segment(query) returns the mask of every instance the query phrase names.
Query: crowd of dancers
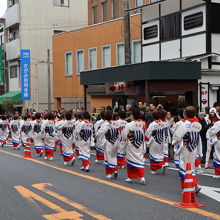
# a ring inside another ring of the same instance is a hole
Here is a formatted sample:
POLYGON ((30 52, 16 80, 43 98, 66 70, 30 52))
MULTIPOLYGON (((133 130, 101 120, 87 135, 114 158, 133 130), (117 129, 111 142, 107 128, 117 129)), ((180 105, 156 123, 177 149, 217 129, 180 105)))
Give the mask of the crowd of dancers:
MULTIPOLYGON (((25 154, 31 155, 31 147, 34 146, 37 157, 43 157, 50 161, 54 159, 54 152, 57 147, 63 158, 63 162, 65 166, 73 166, 77 157, 82 162, 80 169, 89 173, 91 164, 90 153, 91 147, 96 147, 96 163, 104 164, 106 177, 109 179, 118 177, 119 168, 127 168, 127 177, 126 182, 131 182, 138 178, 141 184, 146 184, 145 175, 145 159, 148 154, 150 161, 150 172, 153 176, 158 173, 164 175, 169 161, 169 147, 171 143, 174 147, 174 159, 176 166, 179 170, 179 178, 183 186, 187 162, 191 163, 194 182, 196 192, 200 191, 199 183, 196 177, 195 167, 199 167, 202 154, 202 143, 200 135, 202 127, 196 115, 196 109, 192 106, 188 106, 182 112, 178 114, 178 120, 171 123, 166 118, 166 112, 160 107, 156 109, 152 112, 152 122, 148 124, 143 120, 143 116, 139 109, 133 109, 128 121, 126 112, 122 111, 114 113, 110 110, 100 112, 100 119, 92 123, 91 116, 88 112, 74 112, 68 111, 64 112, 58 116, 50 112, 43 115, 40 113, 36 113, 32 116, 26 115, 22 117, 14 115, 10 122, 5 116, 1 116, 0 125, 0 142, 3 147, 7 142, 10 133, 13 144, 13 148, 18 150, 22 147, 25 154)), ((214 147, 214 158, 215 178, 220 178, 220 121, 217 121, 209 130, 209 140, 214 147)))

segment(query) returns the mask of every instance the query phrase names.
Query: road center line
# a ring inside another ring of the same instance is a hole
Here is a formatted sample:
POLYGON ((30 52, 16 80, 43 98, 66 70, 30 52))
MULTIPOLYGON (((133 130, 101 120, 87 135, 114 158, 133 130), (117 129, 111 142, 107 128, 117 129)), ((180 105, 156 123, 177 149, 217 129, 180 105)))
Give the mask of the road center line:
MULTIPOLYGON (((61 171, 79 176, 83 178, 87 179, 104 184, 115 188, 119 189, 138 195, 155 200, 156 201, 162 202, 162 203, 177 207, 178 208, 183 209, 175 205, 176 202, 170 201, 166 199, 162 198, 159 197, 152 194, 137 190, 124 186, 104 180, 94 177, 83 174, 70 170, 51 165, 47 163, 38 160, 27 158, 22 157, 24 156, 19 155, 9 152, 2 150, 0 150, 0 152, 16 157, 31 161, 48 167, 61 171)), ((220 220, 220 215, 200 209, 196 208, 191 208, 193 209, 184 209, 185 210, 193 212, 213 219, 220 220)))

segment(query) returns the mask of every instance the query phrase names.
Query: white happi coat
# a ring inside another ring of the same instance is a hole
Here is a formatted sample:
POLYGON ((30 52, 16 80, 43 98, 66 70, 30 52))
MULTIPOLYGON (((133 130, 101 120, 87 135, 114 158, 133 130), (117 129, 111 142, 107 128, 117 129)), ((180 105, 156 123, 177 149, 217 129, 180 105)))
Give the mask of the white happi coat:
MULTIPOLYGON (((177 166, 179 165, 179 154, 177 154, 179 146, 178 144, 172 146, 174 146, 174 161, 177 166)), ((185 122, 182 120, 179 121, 173 125, 173 127, 171 129, 171 134, 174 135, 178 129, 181 124, 185 122)))
POLYGON ((9 131, 9 125, 7 120, 1 120, 0 125, 0 138, 1 140, 6 141, 7 137, 8 139, 9 131))
POLYGON ((164 124, 164 133, 163 148, 164 156, 167 157, 169 156, 169 149, 168 151, 169 147, 169 143, 171 142, 170 127, 171 126, 170 121, 169 123, 166 119, 166 121, 162 121, 160 122, 164 124))
POLYGON ((95 131, 96 143, 98 149, 99 147, 101 151, 104 151, 104 140, 98 136, 97 135, 98 131, 105 122, 105 120, 101 119, 102 120, 98 120, 94 125, 94 129, 95 131))
POLYGON ((119 131, 119 135, 118 148, 118 154, 121 156, 125 156, 125 147, 126 141, 127 139, 122 137, 123 131, 127 124, 128 124, 126 120, 119 119, 117 122, 117 127, 119 131))
POLYGON ((63 153, 65 156, 68 156, 68 154, 73 154, 73 148, 72 148, 75 126, 73 121, 61 120, 56 125, 56 129, 58 130, 59 136, 60 139, 62 143, 62 147, 63 153))
POLYGON ((44 129, 43 124, 41 120, 37 121, 39 120, 35 120, 33 124, 33 128, 32 129, 33 133, 34 145, 36 147, 42 147, 44 146, 43 139, 43 133, 44 129))
POLYGON ((11 120, 10 127, 12 138, 12 140, 17 143, 21 142, 20 141, 20 127, 21 129, 20 124, 20 120, 13 120, 12 122, 11 120))
POLYGON ((125 128, 124 128, 122 133, 122 137, 125 141, 125 146, 127 163, 132 167, 137 168, 144 168, 144 163, 145 159, 144 158, 144 154, 146 151, 146 145, 144 140, 144 136, 143 123, 140 121, 133 121, 131 122, 126 124, 125 128))
POLYGON ((214 149, 213 158, 214 166, 216 167, 220 167, 220 121, 216 121, 218 122, 215 122, 212 128, 210 128, 209 132, 209 136, 212 137, 211 141, 214 145, 214 149))
POLYGON ((116 123, 113 123, 113 124, 108 121, 105 121, 105 124, 104 122, 99 130, 98 129, 97 135, 99 138, 103 140, 105 165, 109 168, 116 168, 117 166, 117 157, 118 139, 119 135, 117 127, 116 126, 115 127, 116 123))
POLYGON ((91 121, 82 121, 77 124, 76 129, 77 145, 76 145, 79 149, 79 158, 83 160, 89 160, 90 156, 90 148, 92 141, 93 129, 93 125, 91 121))
POLYGON ((83 121, 77 120, 76 120, 74 124, 75 124, 74 136, 75 144, 76 148, 78 149, 79 135, 77 134, 77 130, 79 130, 79 128, 77 128, 81 125, 79 124, 83 121))
POLYGON ((43 124, 43 133, 44 143, 46 147, 50 148, 54 148, 55 147, 56 135, 55 128, 55 124, 52 120, 48 120, 44 123, 43 124))
POLYGON ((180 178, 184 178, 186 167, 187 162, 191 163, 192 172, 194 176, 195 174, 195 159, 198 154, 201 158, 202 156, 202 147, 200 133, 201 127, 200 123, 196 122, 191 122, 187 119, 186 121, 180 124, 175 132, 173 136, 173 145, 178 147, 177 148, 176 155, 178 155, 180 160, 180 178))
POLYGON ((36 121, 34 120, 30 120, 30 122, 32 129, 30 133, 30 138, 34 139, 32 138, 34 138, 33 129, 34 125, 36 121))
POLYGON ((164 137, 164 131, 166 128, 164 123, 160 121, 155 121, 151 123, 150 124, 146 132, 146 137, 148 138, 147 145, 149 148, 149 155, 150 159, 156 162, 160 162, 163 161, 164 157, 163 145, 164 137))
POLYGON ((22 122, 21 131, 21 139, 23 143, 27 143, 27 139, 31 138, 30 137, 30 134, 32 129, 30 121, 26 120, 28 121, 24 121, 22 122))
POLYGON ((57 134, 58 141, 59 139, 61 142, 62 133, 62 129, 58 129, 61 128, 62 128, 63 124, 64 124, 65 120, 62 119, 62 120, 56 122, 55 125, 56 130, 57 134))

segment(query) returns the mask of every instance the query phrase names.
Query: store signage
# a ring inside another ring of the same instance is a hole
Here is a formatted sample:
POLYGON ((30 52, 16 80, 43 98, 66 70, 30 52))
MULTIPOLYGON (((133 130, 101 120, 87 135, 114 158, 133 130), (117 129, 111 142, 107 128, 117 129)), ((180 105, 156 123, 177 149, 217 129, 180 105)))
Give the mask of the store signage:
POLYGON ((21 50, 21 83, 22 89, 21 87, 22 96, 22 100, 26 101, 31 99, 31 94, 30 77, 30 50, 21 50))

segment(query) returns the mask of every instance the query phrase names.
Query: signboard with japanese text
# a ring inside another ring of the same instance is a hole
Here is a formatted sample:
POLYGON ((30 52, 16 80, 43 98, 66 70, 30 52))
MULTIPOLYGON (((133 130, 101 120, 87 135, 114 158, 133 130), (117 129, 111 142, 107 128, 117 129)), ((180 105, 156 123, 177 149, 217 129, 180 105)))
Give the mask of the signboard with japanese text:
POLYGON ((200 83, 200 111, 205 112, 205 110, 208 106, 209 108, 209 83, 200 83))
POLYGON ((30 100, 31 98, 30 78, 30 50, 21 50, 21 87, 22 99, 23 101, 30 100))
POLYGON ((3 50, 2 49, 2 45, 0 45, 0 82, 3 82, 3 64, 2 66, 3 62, 2 57, 3 50))

